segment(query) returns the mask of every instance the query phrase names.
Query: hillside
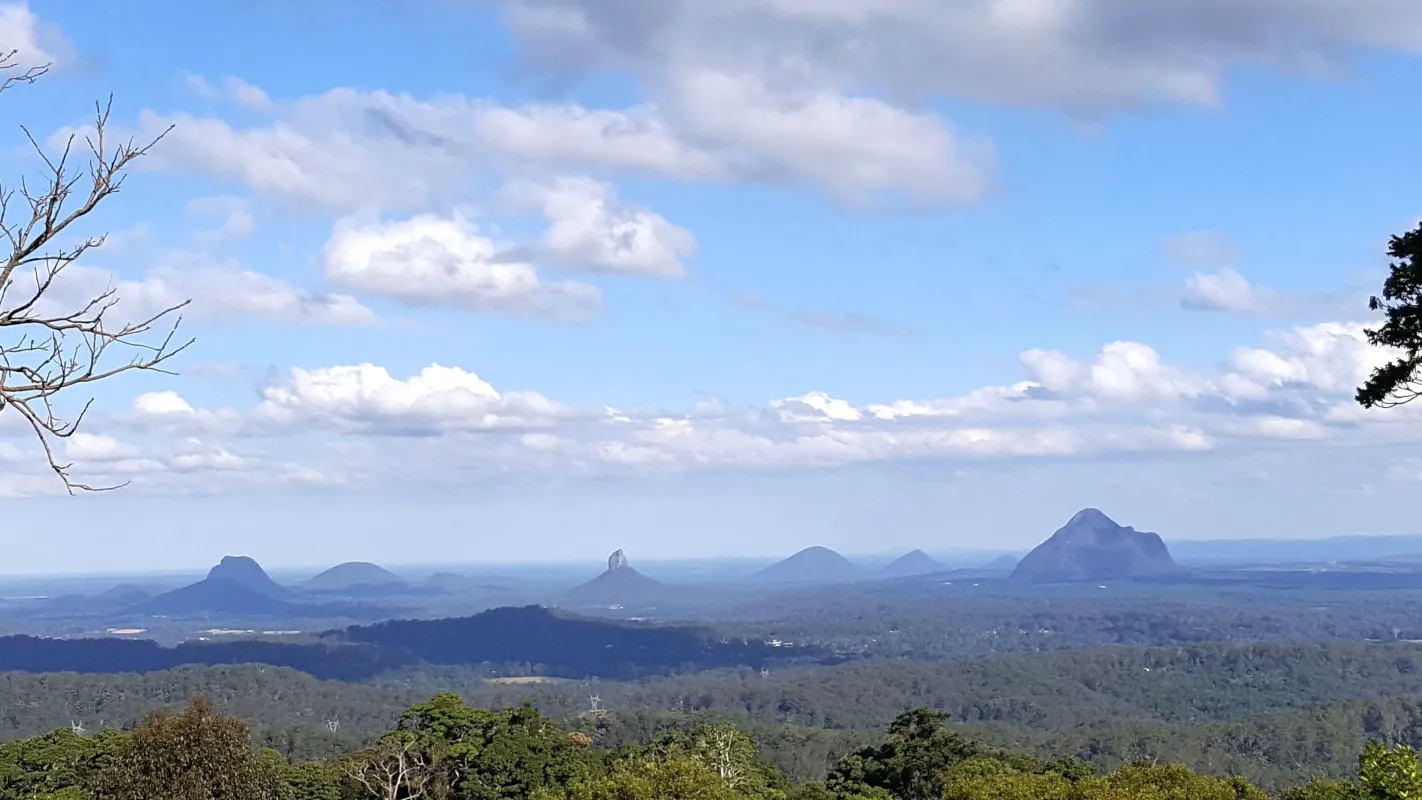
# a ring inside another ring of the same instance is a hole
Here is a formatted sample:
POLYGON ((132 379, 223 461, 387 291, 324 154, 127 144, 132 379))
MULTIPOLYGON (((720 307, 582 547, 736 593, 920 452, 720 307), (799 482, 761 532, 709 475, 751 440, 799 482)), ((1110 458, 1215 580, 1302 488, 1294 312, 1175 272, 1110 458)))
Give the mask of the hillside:
POLYGON ((1022 558, 1011 575, 1014 580, 1037 583, 1108 580, 1153 577, 1177 572, 1178 568, 1159 535, 1120 526, 1099 510, 1088 508, 1079 512, 1049 538, 1022 558))
POLYGON ((128 612, 139 614, 178 617, 202 617, 215 614, 239 618, 253 617, 306 616, 320 611, 296 602, 296 594, 275 583, 255 560, 248 557, 227 556, 211 569, 203 580, 157 595, 132 606, 128 612))
POLYGON ((201 581, 155 596, 132 607, 131 612, 139 614, 178 617, 203 616, 214 614, 229 615, 237 618, 291 616, 296 609, 296 604, 265 594, 229 580, 208 578, 201 581))
POLYGON ((916 549, 890 562, 880 570, 880 574, 886 577, 906 577, 931 574, 947 570, 946 566, 929 556, 921 550, 916 549))
POLYGON ((804 549, 785 559, 767 567, 756 574, 755 578, 761 582, 783 584, 821 584, 850 582, 867 578, 870 573, 849 561, 836 551, 820 546, 813 546, 804 549))
POLYGON ((325 570, 305 582, 301 587, 306 591, 320 593, 367 592, 374 590, 392 590, 406 587, 406 582, 387 570, 375 564, 367 562, 345 562, 325 570))
POLYGON ((619 549, 609 556, 607 569, 595 578, 570 590, 562 597, 562 604, 573 606, 590 606, 636 608, 654 607, 664 601, 674 598, 675 590, 667 585, 641 574, 630 565, 623 551, 619 549))

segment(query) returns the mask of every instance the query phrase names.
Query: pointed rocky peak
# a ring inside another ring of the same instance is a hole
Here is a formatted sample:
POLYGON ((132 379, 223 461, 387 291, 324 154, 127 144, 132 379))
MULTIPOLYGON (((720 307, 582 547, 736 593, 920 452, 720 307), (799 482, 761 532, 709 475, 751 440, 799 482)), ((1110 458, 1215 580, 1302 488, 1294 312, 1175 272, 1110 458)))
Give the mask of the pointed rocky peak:
POLYGON ((593 579, 573 589, 564 596, 564 601, 577 605, 597 605, 602 606, 614 604, 626 606, 653 605, 671 596, 671 588, 653 579, 643 575, 630 566, 624 553, 620 548, 609 556, 606 571, 593 579))
POLYGON ((611 554, 608 559, 608 571, 611 572, 618 570, 630 568, 629 563, 622 549, 618 549, 611 554))

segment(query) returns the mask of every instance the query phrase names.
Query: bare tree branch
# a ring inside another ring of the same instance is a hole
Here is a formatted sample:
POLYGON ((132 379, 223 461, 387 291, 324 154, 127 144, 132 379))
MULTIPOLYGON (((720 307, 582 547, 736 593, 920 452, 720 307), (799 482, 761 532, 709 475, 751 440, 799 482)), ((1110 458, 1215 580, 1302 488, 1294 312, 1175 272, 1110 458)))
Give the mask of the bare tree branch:
MULTIPOLYGON (((185 301, 136 321, 110 322, 119 299, 112 287, 66 306, 54 290, 66 268, 105 242, 104 235, 77 237, 71 229, 122 187, 127 167, 165 137, 167 130, 140 146, 131 141, 113 143, 107 138, 112 98, 105 104, 96 104, 94 130, 84 138, 88 164, 75 168, 75 135, 71 135, 57 153, 47 152, 26 127, 20 126, 43 165, 38 181, 20 180, 17 186, 0 182, 0 337, 13 343, 0 345, 0 413, 10 409, 27 423, 38 440, 51 470, 59 477, 68 492, 113 490, 122 486, 94 486, 71 479, 70 465, 57 459, 54 440, 68 438, 76 432, 92 402, 92 397, 71 420, 60 416, 53 402, 72 387, 97 383, 128 371, 166 372, 165 363, 193 343, 175 339, 185 301)), ((30 84, 49 70, 48 65, 21 70, 14 51, 0 56, 0 92, 21 84, 30 84)))
POLYGON ((0 52, 0 93, 18 84, 30 84, 48 72, 52 65, 48 64, 39 65, 21 69, 17 59, 19 50, 11 50, 7 52, 0 52))

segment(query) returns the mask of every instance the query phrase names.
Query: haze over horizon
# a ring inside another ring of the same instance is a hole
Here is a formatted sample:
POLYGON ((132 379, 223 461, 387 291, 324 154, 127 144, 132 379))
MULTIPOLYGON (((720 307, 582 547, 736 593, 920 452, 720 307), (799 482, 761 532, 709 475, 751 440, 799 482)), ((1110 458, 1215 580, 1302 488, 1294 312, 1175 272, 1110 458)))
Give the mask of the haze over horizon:
POLYGON ((20 124, 48 143, 83 127, 96 99, 114 95, 114 130, 146 137, 175 126, 94 221, 112 235, 57 288, 74 297, 112 280, 132 316, 190 296, 184 328, 198 340, 164 375, 127 375, 101 386, 85 426, 60 453, 81 479, 132 484, 111 494, 66 498, 16 415, 0 413, 0 493, 8 528, 0 574, 192 569, 228 554, 251 554, 265 565, 596 560, 621 547, 634 559, 786 555, 811 544, 851 553, 1030 548, 1087 505, 1167 541, 1415 533, 1417 410, 1363 411, 1352 391, 1389 354, 1366 345, 1367 299, 1386 275, 1385 241, 1422 216, 1412 183, 1422 108, 1398 101, 1422 85, 1422 3, 1236 4, 1182 27, 1178 0, 1152 5, 751 0, 728 4, 550 0, 318 4, 150 2, 141 16, 70 0, 0 3, 0 50, 55 69, 36 84, 4 93, 0 178, 34 173, 20 124))

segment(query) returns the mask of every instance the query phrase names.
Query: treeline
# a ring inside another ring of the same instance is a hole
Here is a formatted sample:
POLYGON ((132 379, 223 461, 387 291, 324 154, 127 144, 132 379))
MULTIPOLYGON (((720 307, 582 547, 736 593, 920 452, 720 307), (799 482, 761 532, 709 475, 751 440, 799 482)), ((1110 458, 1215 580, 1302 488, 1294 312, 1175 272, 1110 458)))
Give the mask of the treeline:
MULTIPOLYGON (((69 728, 0 746, 0 800, 502 800, 513 797, 534 800, 1267 800, 1268 795, 1241 777, 1206 777, 1179 765, 1134 761, 1103 775, 1076 758, 1043 759, 986 745, 949 727, 946 714, 920 708, 898 715, 883 736, 840 757, 823 781, 794 782, 761 758, 756 740, 732 724, 706 723, 641 744, 609 746, 582 732, 564 727, 528 705, 499 712, 470 706, 455 695, 443 694, 404 710, 393 727, 365 746, 318 761, 292 761, 271 748, 255 748, 245 724, 198 697, 180 714, 155 712, 129 731, 103 730, 91 736, 69 728)), ((1422 794, 1422 769, 1412 748, 1367 744, 1353 780, 1304 779, 1279 795, 1284 800, 1412 800, 1422 794)))

